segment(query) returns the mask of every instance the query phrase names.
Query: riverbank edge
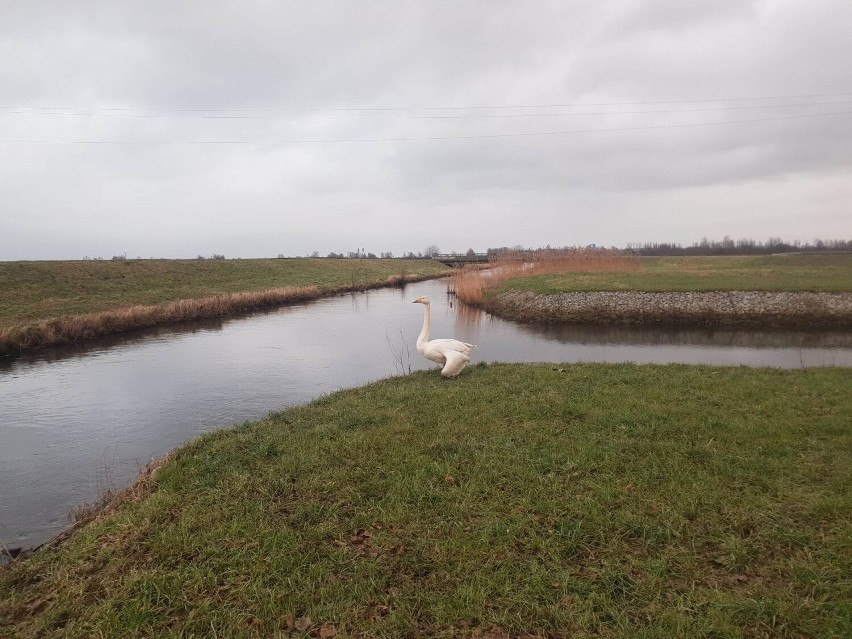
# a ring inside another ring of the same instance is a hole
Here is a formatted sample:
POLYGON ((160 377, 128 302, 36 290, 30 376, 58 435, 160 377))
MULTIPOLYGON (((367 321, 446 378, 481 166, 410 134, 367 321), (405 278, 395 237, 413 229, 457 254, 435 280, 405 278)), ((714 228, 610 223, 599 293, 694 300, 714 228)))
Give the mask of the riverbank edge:
POLYGON ((76 343, 83 343, 117 333, 196 320, 225 317, 343 294, 405 285, 445 277, 448 273, 426 274, 392 275, 385 280, 364 283, 333 286, 294 286, 179 300, 159 305, 135 305, 94 313, 41 320, 0 330, 0 355, 14 355, 46 348, 76 343))
POLYGON ((572 323, 728 326, 807 329, 814 328, 852 328, 852 293, 737 291, 673 292, 606 291, 598 292, 566 292, 551 294, 539 294, 528 291, 511 290, 483 300, 482 307, 490 313, 504 319, 530 323, 572 323))
MULTIPOLYGON (((132 485, 107 502, 98 512, 86 516, 86 520, 71 527, 43 546, 45 549, 61 545, 65 541, 69 540, 81 528, 107 516, 123 504, 141 501, 158 491, 158 476, 160 469, 183 458, 187 455, 198 451, 197 444, 200 439, 215 437, 215 433, 209 433, 196 439, 191 440, 179 446, 163 457, 151 461, 132 485)), ((613 369, 626 366, 632 369, 646 369, 651 371, 658 369, 678 370, 691 369, 703 370, 707 375, 715 375, 718 367, 696 366, 668 365, 663 366, 657 365, 623 365, 606 364, 602 365, 591 365, 592 367, 613 369)), ((356 531, 355 540, 350 542, 353 548, 360 549, 357 544, 365 543, 369 549, 373 534, 381 535, 382 526, 368 528, 365 535, 361 529, 356 531)), ((493 366, 494 370, 499 368, 509 371, 518 367, 531 370, 540 369, 549 369, 561 377, 566 372, 546 364, 514 364, 493 366)), ((244 424, 235 430, 246 432, 257 429, 260 424, 273 420, 282 421, 286 411, 279 413, 272 413, 265 418, 254 422, 244 424)), ((460 634, 455 633, 447 636, 481 637, 487 636, 476 631, 473 635, 466 631, 471 629, 466 624, 455 628, 460 634)), ((34 605, 29 607, 29 614, 34 615, 42 614, 47 601, 39 598, 34 605)), ((349 393, 392 381, 392 379, 380 380, 357 388, 344 390, 333 395, 349 393)), ((450 488, 456 487, 459 483, 454 477, 448 476, 441 482, 450 488)), ((626 494, 633 495, 637 488, 633 483, 629 483, 622 489, 626 494)), ((18 581, 25 587, 30 586, 35 580, 22 579, 18 581)), ((20 560, 29 559, 34 552, 27 552, 20 555, 20 560)), ((734 583, 739 584, 747 583, 748 579, 740 578, 734 583)), ((705 446, 717 445, 712 437, 705 446)), ((492 370, 492 367, 483 365, 481 370, 492 370)), ((225 428, 221 432, 231 432, 236 429, 225 428)), ((590 365, 578 365, 580 369, 590 367, 590 365)), ((339 547, 347 546, 344 542, 335 545, 339 547)), ((10 625, 8 629, 14 631, 16 626, 10 625)), ((553 588, 561 588, 561 581, 559 585, 554 584, 553 588)), ((289 420, 283 420, 283 424, 291 424, 289 420)), ((0 626, 4 620, 0 613, 0 626)), ((54 626, 61 633, 61 626, 54 626)), ((8 567, 0 566, 0 572, 8 567)), ((21 565, 18 559, 13 564, 21 565)), ((539 524, 539 518, 532 519, 539 524)), ((79 577, 81 573, 78 571, 75 576, 79 577)), ((578 474, 579 478, 583 476, 583 472, 578 474)), ((320 625, 316 622, 314 630, 320 625)), ((644 486, 639 486, 638 490, 642 490, 644 486)), ((536 633, 528 636, 540 636, 536 633)), ((508 636, 508 634, 501 634, 498 636, 508 636)), ((67 622, 67 617, 62 619, 67 622)), ((576 365, 568 365, 572 368, 576 365)), ((246 544, 250 547, 254 544, 246 544)), ((419 377, 424 377, 425 373, 419 377)), ((445 384, 442 388, 447 388, 445 384)))
POLYGON ((142 500, 152 492, 155 478, 160 469, 175 458, 187 444, 195 440, 190 440, 159 457, 150 459, 131 483, 123 488, 116 490, 108 490, 92 503, 85 502, 71 508, 68 515, 70 524, 45 542, 32 547, 6 547, 0 543, 0 571, 5 566, 14 561, 24 561, 43 549, 57 547, 70 538, 79 530, 108 515, 123 504, 142 500))

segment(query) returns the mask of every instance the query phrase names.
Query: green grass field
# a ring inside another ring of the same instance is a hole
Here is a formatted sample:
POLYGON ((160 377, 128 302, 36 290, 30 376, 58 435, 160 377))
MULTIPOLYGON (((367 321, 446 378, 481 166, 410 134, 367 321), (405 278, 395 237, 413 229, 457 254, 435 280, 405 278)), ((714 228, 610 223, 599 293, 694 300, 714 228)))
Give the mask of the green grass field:
POLYGON ((255 291, 278 287, 309 286, 330 287, 376 283, 398 274, 434 274, 446 270, 445 266, 429 260, 345 260, 323 259, 243 259, 239 260, 162 260, 0 262, 0 328, 57 317, 64 317, 116 309, 138 304, 154 305, 221 294, 255 291))
POLYGON ((506 280, 492 293, 497 294, 510 290, 528 290, 542 295, 572 291, 711 291, 728 290, 751 291, 800 291, 833 292, 852 291, 852 254, 826 254, 818 255, 741 256, 731 257, 642 257, 642 269, 637 272, 606 272, 547 274, 506 280))
POLYGON ((685 366, 580 365, 477 365, 452 382, 431 371, 348 390, 235 429, 212 433, 182 448, 155 476, 147 495, 82 528, 62 545, 0 570, 0 637, 601 637, 638 638, 850 637, 852 626, 852 371, 845 369, 782 370, 685 366))

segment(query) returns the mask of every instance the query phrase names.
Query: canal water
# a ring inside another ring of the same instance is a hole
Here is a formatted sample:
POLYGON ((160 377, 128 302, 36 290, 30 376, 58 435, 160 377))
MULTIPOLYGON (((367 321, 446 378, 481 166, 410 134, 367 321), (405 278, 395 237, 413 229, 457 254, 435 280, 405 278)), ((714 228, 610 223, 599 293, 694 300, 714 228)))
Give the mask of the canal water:
POLYGON ((69 525, 68 513, 75 505, 93 501, 107 489, 118 489, 128 484, 152 457, 157 457, 204 432, 259 418, 272 411, 307 402, 322 394, 413 370, 436 367, 419 356, 413 346, 422 325, 423 306, 410 303, 423 294, 432 300, 432 337, 452 337, 478 344, 472 362, 583 362, 690 363, 781 367, 852 366, 852 332, 823 332, 521 325, 500 320, 448 298, 444 281, 429 281, 398 289, 386 289, 329 298, 244 317, 195 323, 114 337, 80 348, 55 349, 36 356, 0 359, 0 543, 9 548, 36 546, 69 525))

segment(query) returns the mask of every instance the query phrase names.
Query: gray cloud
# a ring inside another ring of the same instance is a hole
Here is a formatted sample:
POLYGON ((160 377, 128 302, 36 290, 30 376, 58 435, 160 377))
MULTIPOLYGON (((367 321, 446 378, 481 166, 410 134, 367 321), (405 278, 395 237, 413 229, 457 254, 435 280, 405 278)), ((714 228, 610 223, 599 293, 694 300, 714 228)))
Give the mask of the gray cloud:
POLYGON ((842 0, 687 3, 668 0, 591 3, 505 2, 238 3, 5 3, 0 11, 0 118, 0 231, 4 237, 0 259, 134 255, 191 257, 199 253, 252 256, 352 250, 355 246, 398 253, 436 243, 447 251, 515 244, 656 241, 692 242, 702 236, 849 237, 847 204, 852 163, 852 115, 807 115, 852 111, 852 44, 848 37, 852 6, 842 0), (370 142, 348 140, 493 136, 579 131, 560 135, 370 142), (426 109, 432 107, 568 105, 533 108, 426 109))

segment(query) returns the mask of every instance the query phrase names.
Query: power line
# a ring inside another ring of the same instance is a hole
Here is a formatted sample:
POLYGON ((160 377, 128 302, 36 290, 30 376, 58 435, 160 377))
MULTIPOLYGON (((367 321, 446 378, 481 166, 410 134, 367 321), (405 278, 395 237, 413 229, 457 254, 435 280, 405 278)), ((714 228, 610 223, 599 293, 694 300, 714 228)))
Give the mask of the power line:
POLYGON ((0 143, 9 144, 21 143, 26 144, 134 145, 268 145, 301 144, 360 143, 426 141, 482 139, 555 136, 588 133, 622 132, 633 131, 670 129, 748 123, 770 122, 814 117, 852 115, 852 111, 841 111, 783 116, 766 118, 731 120, 714 122, 690 123, 628 127, 565 130, 561 131, 461 135, 443 136, 376 138, 318 139, 285 139, 260 141, 238 140, 194 141, 177 141, 167 142, 140 140, 70 140, 66 141, 44 140, 0 140, 0 143))
MULTIPOLYGON (((171 113, 194 112, 252 113, 299 112, 358 112, 467 110, 489 109, 554 108, 578 108, 590 106, 631 106, 665 104, 678 104, 793 99, 837 97, 852 95, 852 91, 844 92, 778 95, 770 96, 730 97, 620 102, 527 104, 507 105, 432 106, 384 107, 357 107, 315 108, 299 107, 270 109, 264 108, 164 108, 144 109, 123 107, 101 108, 92 111, 113 112, 156 111, 171 113)), ((62 107, 36 107, 24 105, 0 105, 0 109, 79 110, 79 107, 68 106, 62 107)))
MULTIPOLYGON (((328 120, 358 120, 362 121, 381 120, 391 117, 410 119, 439 120, 444 119, 490 119, 521 118, 543 118, 600 115, 669 114, 703 112, 772 109, 811 106, 818 106, 850 104, 852 100, 823 102, 806 102, 779 104, 714 107, 681 109, 643 110, 633 111, 607 111, 564 113, 477 114, 445 115, 400 115, 361 117, 333 117, 317 118, 328 120)), ((189 113, 151 114, 121 113, 101 113, 93 111, 36 111, 11 110, 0 113, 0 115, 15 114, 33 115, 99 117, 140 118, 166 119, 175 118, 225 120, 280 120, 282 116, 262 115, 197 115, 189 113)))

